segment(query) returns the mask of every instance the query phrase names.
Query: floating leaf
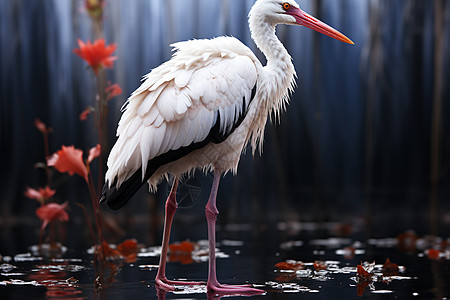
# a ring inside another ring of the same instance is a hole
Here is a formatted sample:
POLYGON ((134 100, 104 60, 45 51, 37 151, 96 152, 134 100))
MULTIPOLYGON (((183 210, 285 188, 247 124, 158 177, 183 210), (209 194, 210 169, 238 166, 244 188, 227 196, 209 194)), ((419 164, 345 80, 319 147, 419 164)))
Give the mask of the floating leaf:
POLYGON ((440 251, 436 249, 429 249, 425 251, 425 252, 429 259, 434 260, 438 260, 440 257, 440 251))
POLYGON ((182 241, 184 242, 171 244, 169 246, 169 251, 172 253, 178 252, 179 254, 180 252, 187 253, 192 253, 193 250, 194 252, 195 247, 193 243, 189 241, 182 241))
POLYGON ((387 258, 385 263, 384 263, 382 267, 383 275, 388 276, 393 276, 398 275, 399 271, 399 266, 396 264, 391 262, 389 258, 387 258))
POLYGON ((278 263, 274 266, 281 270, 289 270, 296 271, 304 269, 305 267, 303 263, 303 262, 291 260, 289 260, 287 261, 278 263))

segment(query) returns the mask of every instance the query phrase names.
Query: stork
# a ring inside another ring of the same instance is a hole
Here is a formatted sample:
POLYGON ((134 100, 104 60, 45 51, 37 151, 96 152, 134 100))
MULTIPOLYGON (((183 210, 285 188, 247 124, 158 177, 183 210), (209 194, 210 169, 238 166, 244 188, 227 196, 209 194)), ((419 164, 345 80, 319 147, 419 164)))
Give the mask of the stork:
POLYGON ((353 44, 346 36, 301 10, 294 0, 257 0, 249 13, 249 23, 251 35, 257 46, 267 58, 267 64, 263 66, 249 48, 234 37, 220 37, 212 39, 192 40, 173 44, 174 52, 172 58, 147 74, 141 86, 134 91, 122 108, 123 113, 117 128, 117 140, 109 155, 105 183, 100 201, 105 201, 113 210, 122 207, 144 183, 148 182, 151 191, 156 190, 158 184, 172 174, 175 178, 165 205, 164 232, 159 267, 155 282, 162 290, 173 291, 176 285, 200 284, 195 282, 180 282, 168 280, 165 273, 165 267, 172 221, 177 208, 176 195, 179 178, 184 175, 191 175, 195 169, 214 172, 214 177, 209 198, 205 208, 208 229, 209 247, 209 268, 207 291, 219 294, 256 293, 262 292, 250 286, 235 286, 219 284, 216 275, 215 250, 215 226, 218 213, 216 197, 221 177, 228 172, 236 173, 240 156, 247 144, 251 145, 254 155, 261 147, 266 123, 270 114, 278 115, 284 110, 294 86, 296 73, 291 57, 275 34, 276 24, 302 25, 341 41, 353 44))

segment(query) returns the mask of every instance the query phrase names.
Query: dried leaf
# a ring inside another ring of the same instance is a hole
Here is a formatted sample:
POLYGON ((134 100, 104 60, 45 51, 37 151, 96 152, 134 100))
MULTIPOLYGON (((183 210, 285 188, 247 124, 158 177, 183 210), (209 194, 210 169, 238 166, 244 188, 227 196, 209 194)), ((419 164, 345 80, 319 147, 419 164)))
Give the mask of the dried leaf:
POLYGON ((290 270, 294 271, 303 270, 305 267, 303 263, 298 261, 289 260, 289 261, 277 263, 275 266, 276 267, 281 270, 290 270))

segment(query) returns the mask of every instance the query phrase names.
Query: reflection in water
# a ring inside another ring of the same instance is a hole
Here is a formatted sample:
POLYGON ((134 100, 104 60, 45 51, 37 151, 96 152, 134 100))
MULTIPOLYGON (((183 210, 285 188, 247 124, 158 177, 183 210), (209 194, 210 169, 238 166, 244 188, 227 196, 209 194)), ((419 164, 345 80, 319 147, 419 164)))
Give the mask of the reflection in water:
POLYGON ((72 273, 73 272, 81 271, 84 267, 76 265, 70 265, 68 261, 62 259, 61 261, 47 265, 40 265, 36 266, 36 269, 32 269, 30 274, 28 276, 28 280, 34 281, 41 285, 45 286, 47 290, 45 294, 46 298, 61 298, 61 297, 73 299, 84 299, 84 297, 79 297, 82 293, 82 292, 77 285, 78 280, 68 275, 68 272, 72 273))
MULTIPOLYGON (((416 235, 405 244, 404 235, 394 238, 370 239, 365 242, 357 241, 353 236, 345 238, 327 237, 312 240, 309 235, 283 236, 277 231, 279 239, 268 242, 269 235, 264 235, 264 241, 257 245, 249 239, 250 232, 244 230, 239 232, 225 233, 226 237, 218 243, 219 253, 223 253, 218 261, 219 277, 228 284, 233 284, 247 278, 256 283, 254 287, 265 291, 265 295, 257 295, 251 298, 278 297, 285 299, 297 299, 300 295, 306 299, 332 298, 339 299, 348 299, 360 295, 368 299, 378 299, 379 295, 387 293, 399 298, 410 298, 415 294, 425 297, 441 299, 450 295, 450 286, 446 278, 450 277, 450 257, 449 240, 436 237, 422 237, 416 235), (352 248, 353 255, 345 256, 345 252, 352 248), (411 247, 410 240, 414 240, 414 247, 411 247)), ((29 294, 41 293, 48 298, 62 298, 79 299, 100 296, 109 299, 138 298, 159 299, 185 297, 196 299, 219 299, 224 296, 207 293, 206 285, 190 286, 178 286, 174 292, 166 292, 157 288, 154 280, 158 267, 160 247, 140 247, 133 241, 129 241, 119 246, 112 246, 111 251, 130 254, 133 259, 129 263, 124 259, 117 266, 117 272, 108 284, 95 289, 93 282, 96 275, 92 262, 92 253, 80 259, 66 258, 51 259, 27 253, 19 254, 13 257, 4 256, 0 265, 0 294, 19 295, 25 291, 29 294)), ((198 281, 204 280, 207 273, 207 256, 205 241, 173 242, 174 250, 192 250, 190 265, 186 266, 183 259, 177 259, 176 252, 172 262, 167 264, 167 271, 178 276, 177 281, 192 278, 198 281)), ((414 236, 410 232, 405 236, 414 236)))
MULTIPOLYGON (((207 291, 206 286, 207 285, 199 285, 197 286, 179 286, 179 289, 171 293, 179 295, 202 294, 206 294, 208 300, 216 300, 231 296, 236 297, 242 296, 247 297, 255 296, 255 294, 243 294, 241 293, 221 295, 211 292, 207 291)), ((166 298, 167 291, 163 290, 156 285, 155 286, 157 293, 158 300, 165 300, 166 298)))

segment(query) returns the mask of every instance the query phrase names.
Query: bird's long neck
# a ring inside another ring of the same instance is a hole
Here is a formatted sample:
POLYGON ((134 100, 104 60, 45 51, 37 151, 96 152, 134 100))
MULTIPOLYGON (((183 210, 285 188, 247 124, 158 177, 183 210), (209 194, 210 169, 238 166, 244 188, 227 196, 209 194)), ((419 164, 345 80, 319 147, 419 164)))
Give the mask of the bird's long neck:
POLYGON ((288 98, 289 91, 293 89, 295 75, 296 75, 292 59, 288 52, 275 34, 275 25, 256 12, 250 12, 249 23, 252 37, 259 48, 267 58, 267 64, 264 68, 264 78, 261 79, 265 85, 265 90, 267 94, 265 96, 269 106, 269 110, 278 115, 280 111, 284 108, 288 98))
POLYGON ((252 133, 252 143, 253 153, 255 153, 258 143, 260 153, 262 150, 262 143, 264 135, 264 128, 267 121, 268 115, 278 118, 281 112, 285 108, 288 101, 288 96, 294 85, 295 70, 290 55, 278 38, 275 33, 275 25, 264 19, 264 16, 260 15, 258 11, 252 10, 249 17, 249 23, 252 37, 259 48, 267 58, 267 64, 263 69, 259 76, 257 93, 259 101, 259 111, 257 117, 255 118, 252 133))
POLYGON ((283 45, 278 38, 275 33, 275 25, 268 22, 263 19, 250 15, 249 24, 252 37, 258 47, 263 53, 267 59, 267 67, 274 69, 283 65, 287 63, 292 66, 291 58, 289 54, 283 45))

